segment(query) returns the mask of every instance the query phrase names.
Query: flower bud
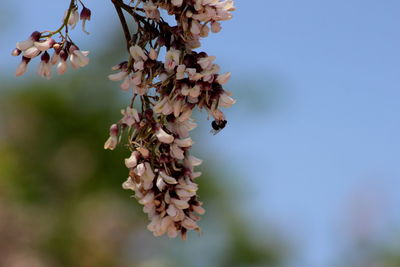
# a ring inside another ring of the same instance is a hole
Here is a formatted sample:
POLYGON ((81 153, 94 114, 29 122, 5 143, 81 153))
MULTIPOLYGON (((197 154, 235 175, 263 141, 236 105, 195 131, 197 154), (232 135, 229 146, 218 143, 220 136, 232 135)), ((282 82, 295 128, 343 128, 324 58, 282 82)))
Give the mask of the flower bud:
POLYGON ((91 16, 91 12, 89 8, 84 7, 81 12, 80 17, 80 18, 82 21, 82 31, 87 34, 89 34, 90 33, 86 31, 86 21, 90 21, 91 16))
MULTIPOLYGON (((118 144, 118 139, 119 129, 117 124, 112 124, 114 125, 111 125, 109 133, 110 133, 110 136, 106 142, 104 146, 104 149, 114 150, 115 149, 117 144, 118 144)), ((66 61, 61 61, 60 63, 61 65, 61 62, 65 62, 66 61)))
POLYGON ((16 76, 21 76, 26 72, 27 68, 27 66, 28 64, 31 59, 23 56, 21 62, 17 68, 16 72, 15 73, 16 76))
POLYGON ((211 30, 213 33, 217 33, 221 31, 221 24, 219 22, 215 21, 211 23, 211 30))
POLYGON ((17 48, 16 47, 13 51, 12 49, 11 55, 14 56, 19 56, 20 55, 22 51, 17 48))
POLYGON ((110 131, 110 136, 118 136, 119 132, 119 129, 117 124, 112 124, 114 125, 111 125, 110 129, 109 133, 110 131))
POLYGON ((50 55, 49 54, 46 50, 42 55, 41 57, 41 61, 45 61, 43 62, 48 63, 50 59, 50 55))
POLYGON ((30 38, 34 41, 39 41, 40 37, 41 37, 41 33, 39 31, 35 31, 31 34, 30 38))
POLYGON ((84 7, 81 12, 80 15, 80 20, 89 20, 90 22, 91 16, 91 10, 85 7, 84 7))
POLYGON ((50 58, 50 56, 46 50, 42 55, 41 57, 41 61, 39 65, 38 72, 38 74, 42 77, 49 79, 51 78, 51 64, 49 64, 50 58))

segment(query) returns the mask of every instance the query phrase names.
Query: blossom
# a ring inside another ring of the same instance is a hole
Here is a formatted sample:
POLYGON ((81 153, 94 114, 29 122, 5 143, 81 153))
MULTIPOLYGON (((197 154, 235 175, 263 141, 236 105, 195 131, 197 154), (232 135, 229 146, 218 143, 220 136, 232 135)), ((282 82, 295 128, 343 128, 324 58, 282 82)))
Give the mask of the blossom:
POLYGON ((231 76, 231 73, 227 72, 229 73, 221 74, 223 75, 218 75, 217 79, 216 80, 219 84, 223 85, 227 83, 229 80, 231 76))
POLYGON ((68 55, 66 51, 62 50, 61 52, 60 50, 60 61, 57 66, 57 70, 58 74, 64 74, 67 70, 68 66, 67 63, 68 55))
POLYGON ((34 46, 40 51, 42 52, 47 50, 53 47, 54 44, 56 43, 55 40, 50 37, 50 38, 45 39, 44 41, 40 41, 34 42, 34 46))
POLYGON ((82 20, 82 31, 87 34, 89 34, 90 33, 86 31, 86 21, 90 21, 91 17, 91 10, 85 7, 84 6, 80 14, 80 20, 82 20))
POLYGON ((177 50, 172 48, 167 53, 165 59, 165 63, 164 65, 166 70, 169 71, 173 70, 179 63, 180 53, 181 52, 177 50))
POLYGON ((29 38, 24 41, 18 42, 16 44, 16 48, 20 50, 20 51, 24 51, 28 49, 33 46, 35 41, 39 41, 41 34, 40 32, 36 31, 34 31, 30 36, 29 38))
POLYGON ((67 23, 69 24, 72 29, 74 29, 76 25, 79 20, 79 14, 77 8, 73 8, 71 11, 67 10, 64 15, 63 21, 67 18, 68 14, 69 13, 70 13, 69 18, 67 23))
POLYGON ((182 5, 183 1, 184 0, 171 0, 172 4, 177 7, 180 7, 182 5))
POLYGON ((23 52, 23 56, 29 58, 33 58, 39 55, 41 51, 35 46, 32 46, 30 47, 24 51, 23 52))
POLYGON ((172 135, 168 134, 161 128, 159 128, 159 129, 155 134, 158 140, 163 143, 169 144, 173 142, 174 141, 174 137, 172 135))
POLYGON ((145 11, 147 17, 154 20, 159 21, 160 19, 160 11, 159 11, 157 6, 151 1, 149 1, 144 4, 143 8, 145 11))
POLYGON ((129 178, 122 184, 122 188, 128 190, 128 189, 134 191, 135 191, 136 187, 135 183, 132 181, 131 177, 127 177, 129 178))
POLYGON ((130 127, 135 123, 136 123, 140 121, 138 113, 136 109, 129 107, 125 108, 127 109, 121 111, 121 112, 124 117, 122 119, 122 123, 123 123, 130 127))
POLYGON ((60 59, 61 47, 59 44, 54 44, 56 45, 53 45, 54 50, 54 54, 51 57, 50 61, 51 65, 56 65, 60 59))
POLYGON ((213 33, 217 33, 221 31, 221 24, 219 22, 215 21, 214 20, 211 24, 211 30, 213 33))
POLYGON ((109 75, 108 78, 109 80, 114 81, 118 81, 122 80, 128 76, 128 72, 126 71, 120 71, 120 72, 113 74, 109 75))
POLYGON ((89 58, 88 57, 89 51, 83 51, 79 50, 79 48, 72 44, 69 50, 70 56, 70 61, 73 68, 78 69, 78 68, 86 66, 89 62, 89 58))
POLYGON ((118 136, 119 132, 118 125, 114 124, 110 127, 110 136, 107 141, 106 141, 104 145, 104 149, 114 150, 115 149, 117 144, 118 144, 118 136))
POLYGON ((235 100, 226 93, 228 92, 224 92, 220 97, 219 102, 219 106, 224 107, 229 107, 236 103, 236 100, 235 100))
POLYGON ((47 51, 46 52, 45 51, 41 57, 41 61, 38 70, 38 74, 43 77, 49 79, 51 78, 51 68, 50 57, 47 51))
POLYGON ((138 159, 139 153, 136 151, 134 151, 129 158, 125 159, 125 164, 127 168, 132 168, 136 167, 138 159))
POLYGON ((135 61, 146 61, 148 57, 145 54, 143 50, 140 46, 136 45, 132 46, 131 46, 129 50, 131 55, 135 61))
POLYGON ((160 176, 164 181, 165 183, 170 184, 176 184, 178 183, 176 179, 168 175, 163 171, 160 172, 160 176))
POLYGON ((153 48, 151 48, 149 54, 150 59, 155 60, 157 59, 158 55, 157 51, 153 48))
POLYGON ((28 63, 29 63, 30 59, 31 58, 23 57, 22 58, 21 62, 18 66, 15 73, 16 76, 20 76, 24 74, 26 72, 28 63))

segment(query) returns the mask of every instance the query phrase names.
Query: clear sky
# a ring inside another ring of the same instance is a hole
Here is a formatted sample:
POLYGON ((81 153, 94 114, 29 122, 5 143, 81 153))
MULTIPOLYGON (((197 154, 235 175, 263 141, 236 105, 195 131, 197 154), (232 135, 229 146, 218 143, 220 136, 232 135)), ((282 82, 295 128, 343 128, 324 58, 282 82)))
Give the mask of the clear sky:
MULTIPOLYGON (((207 140, 219 153, 212 156, 219 158, 223 167, 230 166, 228 172, 239 178, 235 182, 240 188, 241 205, 261 228, 264 221, 272 221, 300 250, 296 266, 318 267, 327 265, 344 251, 355 228, 361 235, 364 228, 377 235, 388 235, 400 225, 400 2, 396 0, 338 0, 332 1, 310 0, 237 0, 234 19, 224 23, 222 33, 212 36, 202 43, 204 50, 217 57, 222 69, 234 73, 229 85, 238 99, 238 104, 228 111, 229 125, 225 131, 207 140)), ((18 40, 23 40, 32 30, 56 28, 68 1, 38 0, 34 6, 28 1, 3 0, 2 7, 6 12, 0 19, 1 27, 0 57, 1 77, 11 76, 18 62, 8 54, 18 40)), ((88 37, 79 31, 75 31, 76 40, 94 53, 96 49, 93 43, 101 45, 108 32, 116 28, 106 26, 117 21, 110 2, 87 0, 87 4, 92 10, 94 16, 87 29, 93 33, 88 37)), ((200 134, 204 135, 209 130, 203 129, 200 134)), ((203 152, 203 159, 210 152, 203 152)))

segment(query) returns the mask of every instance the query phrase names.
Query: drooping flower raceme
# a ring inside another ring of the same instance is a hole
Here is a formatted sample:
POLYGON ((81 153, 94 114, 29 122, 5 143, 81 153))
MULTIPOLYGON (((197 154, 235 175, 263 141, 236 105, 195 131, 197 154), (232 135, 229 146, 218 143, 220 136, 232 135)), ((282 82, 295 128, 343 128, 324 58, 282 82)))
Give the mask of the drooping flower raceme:
MULTIPOLYGON (((221 107, 231 107, 235 102, 230 92, 223 88, 230 78, 230 73, 221 74, 219 66, 215 63, 216 57, 193 50, 201 46, 201 39, 221 30, 221 21, 228 20, 232 17, 231 12, 235 9, 232 0, 148 0, 134 1, 112 0, 123 28, 127 46, 127 60, 112 67, 113 72, 107 78, 118 83, 121 89, 132 94, 130 105, 121 111, 122 119, 110 126, 110 135, 103 148, 113 150, 121 143, 127 144, 131 153, 125 158, 125 165, 130 175, 123 184, 124 189, 132 190, 139 203, 144 206, 143 211, 148 214, 150 221, 148 228, 156 236, 167 234, 171 238, 180 235, 184 240, 188 230, 201 231, 197 223, 205 211, 197 195, 198 186, 195 180, 202 174, 194 169, 203 162, 189 152, 195 142, 190 137, 189 133, 197 126, 192 116, 195 109, 205 110, 212 119, 212 133, 217 133, 225 127, 227 122, 221 107), (136 32, 131 33, 125 15, 130 15, 136 25, 136 32), (173 26, 167 23, 162 14, 167 14, 175 18, 176 22, 173 26), (141 104, 136 105, 135 100, 141 104)), ((86 66, 89 62, 88 52, 79 50, 66 33, 61 35, 62 42, 55 42, 51 37, 62 30, 51 32, 35 32, 25 41, 18 43, 16 49, 11 53, 15 56, 22 54, 22 61, 17 70, 16 75, 23 75, 31 59, 41 55, 41 61, 38 72, 42 76, 49 79, 51 75, 51 65, 57 65, 58 74, 66 73, 68 59, 73 69, 86 66), (49 56, 48 49, 54 49, 53 55, 49 56)), ((80 17, 76 0, 71 0, 70 7, 65 14, 61 29, 75 26, 80 18, 85 32, 85 21, 90 20, 91 12, 83 4, 80 17)))
POLYGON ((82 22, 83 31, 87 33, 85 29, 85 24, 88 19, 90 21, 91 11, 80 2, 82 6, 81 14, 78 13, 78 1, 71 0, 70 3, 69 9, 65 11, 61 27, 55 31, 44 31, 42 32, 36 31, 31 34, 29 38, 16 44, 16 48, 10 53, 14 56, 18 56, 22 54, 22 59, 20 64, 17 68, 15 75, 20 76, 26 72, 29 62, 33 59, 41 55, 41 61, 38 68, 38 74, 43 77, 49 79, 52 77, 52 66, 56 65, 58 75, 59 74, 64 74, 68 68, 67 60, 69 59, 72 68, 77 69, 86 66, 89 62, 88 51, 81 51, 74 43, 71 39, 68 33, 68 28, 74 29, 80 19, 82 22), (61 41, 57 42, 52 37, 59 34, 60 40, 61 41), (50 57, 51 50, 53 50, 53 55, 50 57))

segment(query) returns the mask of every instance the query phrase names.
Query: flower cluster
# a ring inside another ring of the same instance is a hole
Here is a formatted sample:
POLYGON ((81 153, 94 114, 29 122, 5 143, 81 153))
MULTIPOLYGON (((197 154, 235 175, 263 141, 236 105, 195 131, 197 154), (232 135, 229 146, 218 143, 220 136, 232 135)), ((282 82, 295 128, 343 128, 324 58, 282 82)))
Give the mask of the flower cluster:
POLYGON ((191 117, 195 108, 204 109, 214 119, 212 125, 214 133, 221 130, 227 123, 221 107, 229 107, 235 103, 229 91, 223 89, 223 85, 227 83, 231 73, 219 74, 220 67, 214 63, 216 58, 204 52, 197 52, 192 50, 200 46, 200 38, 207 36, 209 31, 218 32, 221 28, 219 21, 231 18, 230 11, 234 10, 232 1, 207 0, 189 1, 155 1, 144 1, 138 5, 126 5, 122 1, 115 3, 116 7, 126 11, 137 21, 138 31, 127 40, 129 49, 129 59, 113 67, 114 73, 108 76, 111 81, 120 81, 120 87, 125 91, 132 91, 133 95, 132 104, 122 111, 122 119, 111 127, 109 138, 105 144, 106 149, 114 149, 123 135, 128 137, 128 144, 132 155, 124 161, 129 171, 129 177, 122 187, 134 191, 136 197, 151 221, 147 228, 156 236, 166 234, 170 237, 176 237, 179 233, 185 240, 187 230, 200 230, 197 222, 205 211, 197 196, 198 186, 194 180, 202 174, 194 169, 203 162, 189 153, 193 143, 188 133, 197 126, 191 117), (176 26, 170 26, 162 17, 159 9, 164 9, 176 18, 176 26), (137 97, 141 100, 141 110, 134 109, 134 102, 137 97))
POLYGON ((36 31, 31 34, 29 38, 16 44, 16 48, 10 53, 14 56, 22 55, 22 59, 15 73, 16 76, 21 76, 26 72, 29 62, 34 58, 40 56, 41 60, 38 69, 38 74, 43 77, 49 79, 52 77, 52 66, 56 65, 57 73, 60 74, 64 74, 67 70, 68 66, 67 61, 69 60, 73 69, 77 69, 86 66, 89 62, 88 51, 82 51, 73 43, 68 34, 68 28, 69 26, 72 30, 81 19, 83 31, 86 33, 85 26, 87 20, 90 20, 91 15, 91 11, 82 4, 82 9, 80 15, 78 12, 78 7, 76 2, 72 0, 69 8, 65 13, 62 26, 57 31, 46 31, 42 32, 36 31), (57 42, 52 37, 59 33, 61 41, 57 42), (49 52, 52 48, 53 54, 50 56, 49 52), (66 30, 64 34, 61 33, 62 30, 66 30))
POLYGON ((222 1, 218 0, 192 0, 188 1, 178 0, 165 1, 161 0, 155 1, 148 1, 151 5, 162 8, 168 11, 168 14, 178 17, 177 22, 182 29, 183 36, 188 46, 192 48, 200 47, 200 37, 207 37, 210 31, 217 34, 221 29, 220 21, 228 20, 232 18, 231 11, 234 11, 234 5, 232 0, 226 0, 222 1))
MULTIPOLYGON (((230 93, 222 87, 230 80, 230 73, 220 74, 220 68, 215 62, 216 57, 192 50, 201 47, 200 40, 211 32, 216 33, 221 30, 220 22, 232 18, 231 11, 235 10, 232 0, 142 0, 112 0, 121 23, 126 41, 128 59, 112 67, 114 73, 107 76, 110 80, 120 82, 121 90, 133 92, 130 104, 123 110, 121 119, 110 127, 109 137, 103 148, 113 150, 120 143, 125 143, 130 150, 130 156, 124 160, 130 176, 123 184, 123 189, 131 189, 151 221, 147 228, 157 237, 166 234, 170 237, 181 236, 184 240, 188 230, 201 231, 197 223, 205 211, 197 196, 198 185, 194 180, 202 174, 194 169, 203 162, 191 154, 190 150, 194 143, 188 133, 196 127, 192 114, 196 108, 207 112, 209 118, 213 118, 211 125, 214 134, 223 129, 228 122, 220 108, 232 106, 235 102, 230 93), (132 34, 125 17, 126 13, 134 20, 136 32, 132 34), (175 19, 176 23, 171 26, 162 15, 166 13, 175 19)), ((76 0, 71 0, 70 6, 65 14, 61 28, 54 32, 34 32, 28 40, 18 43, 13 55, 22 55, 22 62, 17 71, 17 76, 24 74, 29 60, 41 54, 42 61, 39 67, 39 74, 47 79, 51 77, 51 65, 57 64, 58 73, 65 73, 68 57, 73 68, 83 67, 88 64, 87 52, 80 50, 68 37, 68 27, 74 28, 80 18, 85 32, 85 22, 90 19, 90 11, 81 3, 83 8, 79 17, 76 0), (62 42, 55 42, 51 37, 56 33, 60 33, 62 42), (54 49, 54 54, 50 57, 48 49, 54 49), (61 29, 65 29, 65 35, 61 34, 61 29)))

